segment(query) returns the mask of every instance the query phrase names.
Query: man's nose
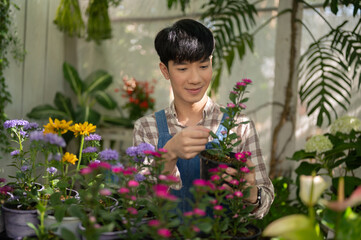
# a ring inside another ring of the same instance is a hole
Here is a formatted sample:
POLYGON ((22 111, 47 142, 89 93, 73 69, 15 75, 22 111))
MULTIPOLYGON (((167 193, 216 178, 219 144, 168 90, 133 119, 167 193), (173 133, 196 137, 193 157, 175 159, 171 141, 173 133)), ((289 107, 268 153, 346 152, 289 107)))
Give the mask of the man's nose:
POLYGON ((201 82, 201 75, 198 70, 199 69, 192 69, 190 76, 188 79, 188 82, 192 84, 199 84, 197 83, 201 82))

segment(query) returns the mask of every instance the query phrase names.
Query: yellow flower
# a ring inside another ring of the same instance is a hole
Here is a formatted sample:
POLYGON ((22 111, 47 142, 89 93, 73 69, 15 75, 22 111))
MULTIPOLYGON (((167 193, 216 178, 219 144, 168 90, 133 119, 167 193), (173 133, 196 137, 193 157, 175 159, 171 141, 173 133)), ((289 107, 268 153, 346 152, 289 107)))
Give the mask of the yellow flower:
POLYGON ((68 152, 66 152, 63 157, 62 160, 64 162, 68 162, 74 165, 77 160, 78 162, 78 157, 77 159, 76 155, 72 154, 68 152))
POLYGON ((53 121, 50 117, 49 119, 49 123, 46 125, 44 125, 44 134, 51 133, 58 134, 60 130, 61 135, 62 134, 66 133, 69 129, 71 124, 73 123, 73 121, 69 121, 63 120, 59 121, 58 119, 55 119, 53 123, 53 121))
POLYGON ((80 124, 74 124, 69 130, 74 132, 74 134, 76 137, 80 135, 88 135, 96 130, 96 126, 90 123, 86 122, 82 123, 84 124, 78 123, 80 124))

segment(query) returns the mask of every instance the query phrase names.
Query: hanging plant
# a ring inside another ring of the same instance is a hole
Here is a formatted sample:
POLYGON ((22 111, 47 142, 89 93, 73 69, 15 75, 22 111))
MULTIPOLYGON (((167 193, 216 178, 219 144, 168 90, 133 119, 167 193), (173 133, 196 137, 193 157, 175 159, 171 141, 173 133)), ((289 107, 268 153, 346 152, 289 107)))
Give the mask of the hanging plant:
POLYGON ((91 0, 87 9, 86 14, 88 15, 87 34, 87 38, 86 38, 88 41, 93 40, 98 44, 103 40, 110 39, 112 36, 111 32, 112 32, 110 19, 108 13, 108 1, 102 0, 91 0))
POLYGON ((75 36, 80 37, 84 36, 84 33, 85 27, 80 9, 78 0, 61 0, 61 1, 57 9, 56 16, 54 20, 54 22, 57 26, 59 30, 64 32, 68 34, 68 35, 72 37, 75 36))

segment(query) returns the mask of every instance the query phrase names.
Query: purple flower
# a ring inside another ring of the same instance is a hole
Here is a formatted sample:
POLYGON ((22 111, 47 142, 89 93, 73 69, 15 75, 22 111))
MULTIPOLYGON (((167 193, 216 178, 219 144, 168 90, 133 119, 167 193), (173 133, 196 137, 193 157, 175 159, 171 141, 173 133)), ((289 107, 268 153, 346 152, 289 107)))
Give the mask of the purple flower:
POLYGON ((46 169, 48 173, 49 172, 51 174, 55 174, 57 171, 58 170, 54 167, 51 167, 46 169))
POLYGON ((137 182, 140 182, 145 180, 147 178, 143 175, 138 173, 138 174, 135 175, 134 178, 137 182))
POLYGON ((85 137, 84 140, 87 141, 100 141, 102 139, 100 135, 96 134, 90 134, 90 135, 85 137))
POLYGON ((3 126, 4 126, 5 129, 12 128, 18 126, 24 126, 28 124, 29 122, 25 120, 8 120, 6 121, 5 121, 3 126))
POLYGON ((144 151, 155 151, 155 147, 152 145, 148 143, 142 143, 137 146, 138 151, 138 155, 140 155, 144 157, 145 156, 144 151))
POLYGON ((62 147, 65 147, 66 145, 66 143, 64 139, 56 134, 51 133, 47 133, 49 134, 44 135, 44 141, 49 143, 55 145, 62 147))
POLYGON ((117 151, 111 149, 108 149, 101 151, 99 154, 100 159, 103 160, 118 160, 119 155, 117 151))
POLYGON ((90 161, 90 163, 93 163, 98 164, 102 161, 95 159, 97 160, 90 161))
POLYGON ((48 161, 54 160, 59 161, 60 161, 61 157, 61 154, 59 153, 54 153, 56 154, 50 153, 48 157, 48 161))
POLYGON ((36 129, 40 126, 35 122, 30 122, 32 123, 27 123, 29 124, 25 125, 23 129, 25 130, 29 130, 36 129))
POLYGON ((82 153, 93 153, 97 151, 97 148, 95 147, 88 147, 84 149, 83 148, 82 153))
POLYGON ((20 133, 23 137, 27 137, 28 135, 26 134, 28 133, 23 130, 18 131, 20 132, 20 133))
POLYGON ((28 165, 24 165, 21 167, 21 171, 23 171, 23 172, 28 170, 30 167, 28 165))
POLYGON ((20 154, 20 151, 19 150, 15 150, 11 152, 10 155, 12 156, 16 156, 20 154))
POLYGON ((42 131, 34 131, 30 133, 29 140, 32 141, 40 141, 44 140, 44 135, 42 131))
POLYGON ((130 146, 132 147, 128 147, 126 150, 126 154, 133 157, 137 156, 138 152, 138 148, 135 146, 130 146))
POLYGON ((4 178, 0 178, 0 183, 5 183, 6 181, 6 179, 4 178))

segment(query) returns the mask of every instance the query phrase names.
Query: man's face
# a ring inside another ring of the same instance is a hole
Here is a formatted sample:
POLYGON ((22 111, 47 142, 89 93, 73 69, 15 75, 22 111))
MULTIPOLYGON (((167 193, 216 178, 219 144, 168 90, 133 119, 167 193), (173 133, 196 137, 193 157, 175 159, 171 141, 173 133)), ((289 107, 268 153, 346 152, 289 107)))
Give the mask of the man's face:
POLYGON ((188 61, 177 63, 173 61, 168 61, 168 69, 164 64, 160 63, 160 68, 165 78, 170 80, 173 91, 174 97, 176 103, 187 104, 193 104, 198 102, 202 100, 205 95, 212 78, 212 66, 211 57, 204 60, 197 61, 192 63, 188 61))

